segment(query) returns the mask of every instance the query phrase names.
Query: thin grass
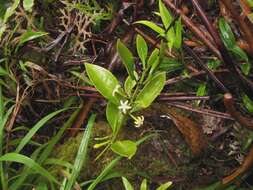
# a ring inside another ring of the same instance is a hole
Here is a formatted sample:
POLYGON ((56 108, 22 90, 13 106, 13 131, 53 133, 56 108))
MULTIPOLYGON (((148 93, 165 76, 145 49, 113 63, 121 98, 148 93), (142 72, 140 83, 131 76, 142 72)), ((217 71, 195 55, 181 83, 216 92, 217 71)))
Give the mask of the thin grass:
POLYGON ((76 158, 75 157, 74 167, 71 173, 71 175, 66 185, 66 186, 65 190, 71 190, 77 180, 77 179, 85 161, 86 161, 88 149, 88 146, 92 130, 93 124, 94 126, 95 118, 97 116, 93 115, 89 118, 88 123, 86 129, 81 141, 76 158))

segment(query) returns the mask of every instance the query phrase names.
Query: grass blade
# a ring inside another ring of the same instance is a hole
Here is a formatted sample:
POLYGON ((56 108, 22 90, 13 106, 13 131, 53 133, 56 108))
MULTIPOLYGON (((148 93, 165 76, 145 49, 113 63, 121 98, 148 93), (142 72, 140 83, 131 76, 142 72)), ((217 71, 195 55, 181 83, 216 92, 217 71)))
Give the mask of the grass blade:
POLYGON ((5 161, 11 162, 15 162, 23 164, 33 169, 38 173, 48 179, 48 180, 53 182, 59 184, 59 183, 54 176, 53 176, 45 169, 38 164, 32 159, 26 156, 16 153, 8 153, 0 157, 0 162, 5 161))
POLYGON ((71 174, 70 178, 68 181, 65 189, 67 190, 71 190, 73 186, 74 185, 82 167, 84 162, 85 162, 87 155, 89 141, 94 123, 95 119, 95 115, 92 115, 89 120, 87 126, 87 127, 84 134, 75 160, 74 167, 71 174))
POLYGON ((92 190, 96 187, 98 183, 100 183, 103 179, 111 170, 123 157, 119 156, 118 157, 111 161, 104 169, 100 174, 92 183, 88 188, 87 190, 92 190))
POLYGON ((34 135, 40 128, 44 126, 46 122, 47 122, 58 114, 62 112, 68 110, 66 109, 62 109, 57 111, 56 111, 44 117, 32 128, 30 130, 25 136, 20 143, 16 149, 15 152, 18 153, 23 149, 26 144, 28 144, 28 143, 34 135))

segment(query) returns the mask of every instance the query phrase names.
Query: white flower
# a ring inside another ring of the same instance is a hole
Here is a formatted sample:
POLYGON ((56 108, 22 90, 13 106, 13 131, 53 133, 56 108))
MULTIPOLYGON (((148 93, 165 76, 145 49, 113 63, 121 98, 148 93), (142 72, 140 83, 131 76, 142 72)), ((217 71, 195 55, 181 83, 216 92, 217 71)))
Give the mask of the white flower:
POLYGON ((134 126, 138 128, 143 125, 144 121, 144 116, 137 116, 139 117, 135 118, 134 124, 136 125, 134 126))
POLYGON ((118 93, 121 86, 119 85, 120 84, 116 85, 112 93, 112 96, 115 96, 116 93, 118 93))
POLYGON ((127 112, 127 110, 131 109, 131 107, 128 103, 128 100, 125 101, 125 102, 121 100, 120 101, 120 106, 118 106, 118 108, 122 113, 126 114, 127 112))

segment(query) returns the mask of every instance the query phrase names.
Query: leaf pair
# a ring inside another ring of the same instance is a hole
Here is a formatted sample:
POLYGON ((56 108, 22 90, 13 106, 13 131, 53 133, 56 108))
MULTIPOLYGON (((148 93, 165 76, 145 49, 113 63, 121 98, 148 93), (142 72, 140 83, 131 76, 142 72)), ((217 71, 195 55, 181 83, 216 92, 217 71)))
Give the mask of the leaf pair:
MULTIPOLYGON (((131 184, 127 179, 128 178, 122 177, 122 181, 125 188, 125 190, 134 190, 133 186, 131 184)), ((165 183, 159 186, 156 190, 167 190, 170 186, 171 188, 172 182, 168 182, 166 183, 165 183)), ((148 190, 147 180, 145 179, 144 179, 141 184, 140 189, 141 190, 148 190)))
POLYGON ((169 49, 172 49, 174 47, 178 49, 181 48, 182 40, 182 32, 183 28, 182 25, 181 18, 175 22, 175 27, 172 27, 171 25, 173 21, 173 17, 172 16, 164 4, 161 0, 159 0, 159 12, 158 14, 161 18, 164 28, 164 29, 154 23, 150 21, 145 20, 141 20, 134 23, 141 24, 142 24, 150 28, 167 40, 168 45, 169 49))

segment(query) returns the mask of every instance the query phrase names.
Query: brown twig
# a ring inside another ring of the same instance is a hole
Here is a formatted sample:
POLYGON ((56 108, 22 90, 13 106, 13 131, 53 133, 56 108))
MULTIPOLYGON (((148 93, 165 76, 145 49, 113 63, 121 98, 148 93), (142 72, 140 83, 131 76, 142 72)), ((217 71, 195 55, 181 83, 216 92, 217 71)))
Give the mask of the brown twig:
POLYGON ((207 66, 207 65, 203 63, 201 59, 196 55, 192 49, 185 45, 183 45, 184 51, 185 49, 187 53, 191 54, 197 63, 209 76, 217 85, 223 92, 229 92, 229 91, 224 85, 214 74, 207 66))
POLYGON ((227 93, 224 96, 224 104, 228 113, 237 121, 243 126, 249 128, 249 129, 253 129, 253 122, 247 118, 241 115, 241 113, 236 110, 235 103, 233 98, 231 94, 227 93))
POLYGON ((230 175, 222 179, 222 183, 223 185, 227 185, 239 178, 241 176, 251 168, 253 164, 253 148, 252 146, 249 152, 242 165, 234 172, 230 175))
POLYGON ((159 96, 157 100, 160 101, 185 101, 200 100, 208 100, 211 98, 208 96, 182 96, 176 97, 178 96, 174 97, 169 97, 159 96))
POLYGON ((231 120, 234 120, 234 118, 232 118, 229 114, 220 112, 207 109, 199 108, 193 108, 191 105, 185 104, 178 102, 167 102, 168 105, 182 109, 189 111, 198 113, 207 115, 215 117, 220 118, 231 120))
MULTIPOLYGON (((174 84, 181 81, 186 80, 188 80, 190 78, 197 77, 203 75, 207 74, 206 73, 206 72, 202 70, 202 71, 192 73, 188 74, 190 75, 186 77, 182 76, 181 75, 167 80, 166 83, 166 85, 169 85, 174 84)), ((229 71, 226 69, 222 69, 220 70, 214 71, 213 70, 214 74, 225 73, 229 71)))
MULTIPOLYGON (((71 128, 74 129, 78 129, 80 128, 87 117, 88 114, 93 105, 97 100, 96 98, 91 98, 85 103, 84 103, 79 113, 77 118, 73 124, 71 128)), ((78 130, 71 130, 69 134, 67 135, 71 137, 72 137, 76 135, 78 132, 78 130)))

